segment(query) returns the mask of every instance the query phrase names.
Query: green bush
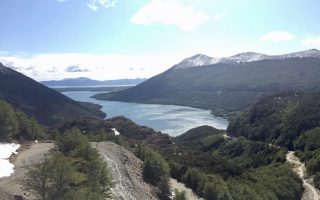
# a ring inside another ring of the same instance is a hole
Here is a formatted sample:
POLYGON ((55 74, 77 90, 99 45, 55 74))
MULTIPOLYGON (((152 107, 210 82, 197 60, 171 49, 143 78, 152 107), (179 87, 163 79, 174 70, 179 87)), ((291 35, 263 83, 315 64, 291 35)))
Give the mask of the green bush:
POLYGON ((312 151, 316 150, 320 148, 320 127, 318 127, 316 128, 305 132, 299 137, 296 147, 297 145, 297 148, 303 151, 312 151))
POLYGON ((149 148, 145 147, 143 147, 143 148, 139 150, 140 156, 144 158, 143 171, 143 179, 147 182, 153 185, 158 187, 160 194, 163 198, 168 197, 170 194, 170 187, 169 183, 170 173, 170 169, 168 164, 164 158, 158 153, 149 148))
POLYGON ((173 200, 187 200, 186 193, 185 191, 178 192, 180 191, 176 189, 175 188, 173 200))
POLYGON ((313 180, 315 187, 318 187, 316 188, 320 189, 320 172, 317 172, 314 177, 313 180))
POLYGON ((0 101, 0 140, 9 140, 15 137, 16 134, 17 136, 19 129, 15 111, 13 109, 10 104, 7 103, 3 101, 0 101))

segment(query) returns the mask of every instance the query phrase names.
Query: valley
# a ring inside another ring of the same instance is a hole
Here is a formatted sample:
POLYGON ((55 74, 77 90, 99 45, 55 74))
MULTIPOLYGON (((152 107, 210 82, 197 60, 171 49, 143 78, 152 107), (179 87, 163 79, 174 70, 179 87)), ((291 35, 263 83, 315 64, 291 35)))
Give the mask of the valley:
POLYGON ((133 1, 113 0, 0 0, 0 200, 320 200, 320 51, 319 0, 244 1, 188 0, 137 0, 133 1))

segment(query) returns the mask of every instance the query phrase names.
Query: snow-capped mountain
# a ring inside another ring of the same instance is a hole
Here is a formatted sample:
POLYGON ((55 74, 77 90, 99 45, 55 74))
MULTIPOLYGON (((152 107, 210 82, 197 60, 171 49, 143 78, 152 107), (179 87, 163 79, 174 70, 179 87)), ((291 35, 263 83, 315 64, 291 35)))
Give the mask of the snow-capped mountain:
POLYGON ((185 68, 201 66, 217 64, 237 64, 264 60, 268 59, 277 60, 292 58, 305 58, 309 57, 320 58, 320 51, 316 49, 310 49, 310 50, 292 53, 288 54, 280 55, 269 55, 251 52, 246 52, 242 53, 229 57, 217 58, 206 56, 207 55, 198 54, 189 58, 184 59, 183 61, 175 66, 174 69, 183 69, 185 68))
POLYGON ((309 50, 298 52, 287 54, 276 56, 268 56, 272 59, 279 59, 296 58, 304 58, 309 57, 320 58, 320 51, 316 49, 311 49, 309 50))
POLYGON ((212 64, 212 60, 215 58, 213 58, 205 55, 199 54, 196 55, 189 58, 184 59, 180 64, 178 64, 179 67, 177 68, 185 68, 199 66, 209 65, 212 64))

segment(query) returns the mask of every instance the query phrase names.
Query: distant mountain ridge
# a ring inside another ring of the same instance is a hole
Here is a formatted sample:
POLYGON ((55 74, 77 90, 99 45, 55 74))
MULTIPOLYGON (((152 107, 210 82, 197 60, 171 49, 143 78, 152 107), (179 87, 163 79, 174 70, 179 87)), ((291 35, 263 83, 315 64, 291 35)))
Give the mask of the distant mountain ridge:
POLYGON ((70 120, 85 117, 93 117, 102 118, 106 115, 98 109, 100 108, 87 103, 79 103, 51 89, 16 71, 4 66, 0 62, 0 99, 6 101, 11 104, 16 108, 37 119, 42 124, 49 125, 61 122, 65 120, 70 120))
POLYGON ((183 69, 185 68, 201 66, 219 64, 237 64, 257 61, 266 60, 282 60, 292 58, 312 58, 310 57, 316 58, 320 58, 320 51, 316 49, 310 49, 310 50, 292 53, 288 54, 280 55, 269 55, 258 53, 250 52, 246 52, 238 54, 233 56, 220 58, 216 58, 207 56, 206 55, 198 54, 189 58, 184 59, 183 61, 175 66, 174 69, 183 69))
POLYGON ((116 85, 137 85, 148 79, 143 78, 131 79, 125 79, 111 80, 107 80, 103 81, 95 80, 88 78, 84 77, 80 77, 78 78, 68 78, 60 80, 43 81, 41 82, 40 83, 49 87, 68 86, 73 86, 71 87, 80 86, 106 86, 111 85, 109 86, 116 85))
POLYGON ((94 97, 101 100, 107 100, 122 101, 144 103, 167 104, 181 105, 208 109, 212 109, 214 114, 222 115, 227 112, 236 111, 249 105, 262 97, 285 91, 320 91, 320 53, 317 49, 277 56, 268 56, 263 54, 249 53, 244 53, 229 57, 221 60, 215 64, 210 64, 215 59, 202 55, 198 55, 184 60, 161 74, 157 75, 138 85, 125 90, 103 94, 98 94, 94 97))

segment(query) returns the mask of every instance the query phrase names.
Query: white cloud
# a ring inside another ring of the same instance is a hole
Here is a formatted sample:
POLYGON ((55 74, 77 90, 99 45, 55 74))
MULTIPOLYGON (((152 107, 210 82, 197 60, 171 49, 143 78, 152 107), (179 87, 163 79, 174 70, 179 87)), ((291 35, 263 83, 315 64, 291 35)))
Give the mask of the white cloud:
POLYGON ((158 23, 166 25, 175 25, 181 29, 187 31, 194 30, 198 26, 208 20, 210 18, 204 13, 195 9, 195 8, 189 6, 187 7, 180 4, 172 0, 152 0, 148 4, 144 6, 131 18, 131 22, 136 24, 147 25, 158 23))
POLYGON ((91 2, 87 3, 87 5, 91 10, 96 11, 97 11, 99 7, 110 8, 114 7, 116 5, 117 1, 118 0, 92 0, 91 2))
POLYGON ((109 55, 79 54, 74 54, 71 53, 67 54, 42 54, 30 56, 15 54, 17 55, 9 54, 0 54, 0 62, 36 80, 47 80, 67 78, 73 78, 83 76, 95 79, 104 80, 108 80, 124 78, 139 78, 150 77, 162 72, 171 67, 178 62, 182 60, 185 56, 162 55, 117 55, 113 54, 109 55), (81 66, 81 68, 86 70, 73 70, 73 72, 68 72, 67 68, 71 66, 81 66))
POLYGON ((98 1, 100 4, 101 5, 106 8, 114 7, 116 5, 117 1, 118 0, 98 0, 98 1))
POLYGON ((274 42, 289 41, 295 39, 295 36, 292 34, 286 31, 273 31, 271 32, 270 32, 266 34, 259 39, 260 42, 274 42))
POLYGON ((93 11, 97 11, 98 9, 98 7, 95 2, 91 2, 86 5, 93 11))
POLYGON ((310 37, 305 39, 300 43, 304 46, 311 48, 316 48, 320 49, 320 35, 317 37, 310 37))

